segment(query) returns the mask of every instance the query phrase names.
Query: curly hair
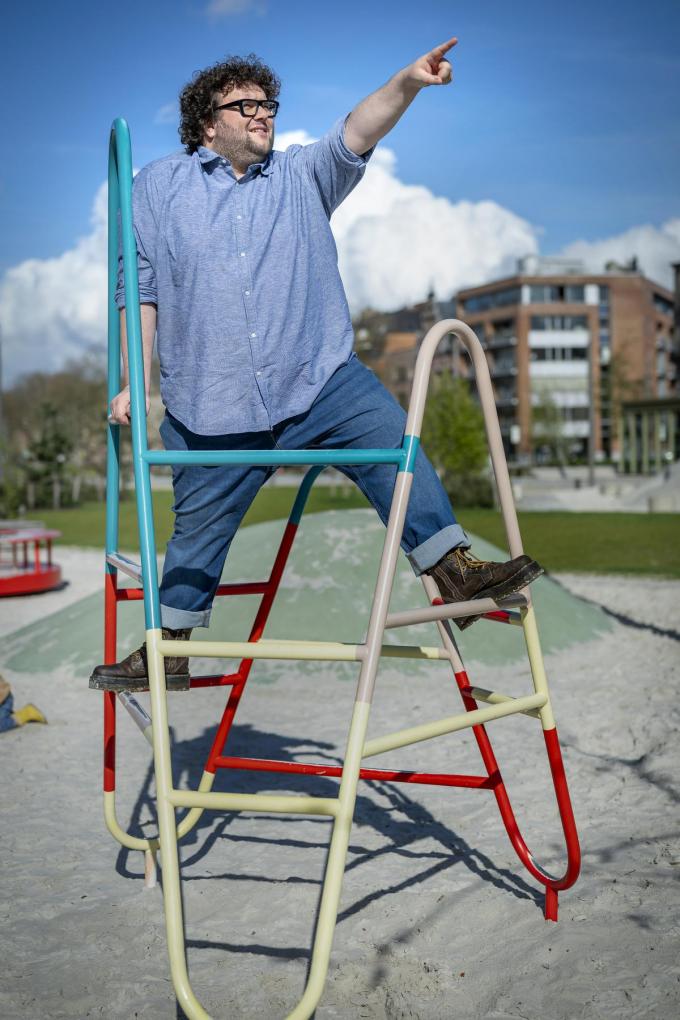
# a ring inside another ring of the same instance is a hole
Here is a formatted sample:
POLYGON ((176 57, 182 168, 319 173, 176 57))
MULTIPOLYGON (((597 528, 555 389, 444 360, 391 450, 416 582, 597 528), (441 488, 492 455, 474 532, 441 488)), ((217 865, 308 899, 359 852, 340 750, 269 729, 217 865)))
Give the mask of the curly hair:
POLYGON ((250 53, 245 57, 234 56, 203 70, 195 72, 191 81, 184 86, 179 95, 180 112, 179 136, 189 155, 203 144, 204 124, 212 118, 212 100, 215 92, 226 92, 251 84, 261 87, 268 99, 275 99, 279 95, 281 83, 277 75, 254 54, 250 53))

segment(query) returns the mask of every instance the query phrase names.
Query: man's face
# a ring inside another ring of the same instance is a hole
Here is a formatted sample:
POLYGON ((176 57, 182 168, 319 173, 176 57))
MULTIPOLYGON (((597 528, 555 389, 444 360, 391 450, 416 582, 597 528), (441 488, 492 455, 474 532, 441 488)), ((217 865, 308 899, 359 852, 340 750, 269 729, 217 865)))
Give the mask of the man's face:
MULTIPOLYGON (((215 110, 214 122, 206 128, 206 145, 229 160, 235 168, 245 171, 249 165, 263 161, 272 149, 274 138, 274 118, 260 107, 254 117, 243 117, 239 108, 215 110)), ((258 85, 246 85, 224 93, 217 93, 213 98, 213 107, 243 99, 253 99, 264 100, 268 97, 258 85)))

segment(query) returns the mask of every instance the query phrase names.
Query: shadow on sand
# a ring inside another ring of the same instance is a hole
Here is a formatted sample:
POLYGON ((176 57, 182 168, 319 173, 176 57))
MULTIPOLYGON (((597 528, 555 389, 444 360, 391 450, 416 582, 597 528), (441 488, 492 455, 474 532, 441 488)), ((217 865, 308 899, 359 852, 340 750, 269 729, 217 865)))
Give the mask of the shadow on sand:
MULTIPOLYGON (((411 798, 404 786, 386 782, 371 782, 374 799, 359 791, 355 811, 356 828, 369 826, 385 840, 377 849, 351 840, 346 870, 347 874, 390 854, 413 860, 414 872, 407 878, 390 885, 373 886, 339 913, 338 924, 370 907, 374 903, 431 880, 435 875, 454 867, 463 868, 517 898, 532 900, 542 910, 543 892, 507 869, 498 867, 491 858, 469 845, 458 833, 438 820, 426 807, 411 798), (435 850, 418 849, 425 835, 440 845, 435 850)), ((205 812, 191 833, 182 841, 184 882, 222 880, 268 884, 321 885, 318 878, 302 874, 280 879, 261 873, 202 873, 195 869, 219 840, 313 850, 327 848, 331 823, 325 819, 303 818, 306 834, 311 823, 324 829, 319 839, 297 838, 295 830, 303 821, 295 817, 276 816, 283 833, 275 839, 258 833, 246 834, 229 832, 236 815, 205 812)), ((229 742, 229 754, 291 761, 312 755, 328 764, 342 764, 331 744, 308 738, 298 738, 262 731, 251 725, 234 725, 229 742)), ((290 792, 293 788, 321 797, 336 797, 338 780, 322 777, 219 770, 214 788, 254 794, 260 792, 290 792)), ((175 786, 197 788, 213 738, 213 729, 205 729, 200 736, 184 741, 172 741, 175 786)), ((187 949, 218 949, 231 954, 252 954, 281 959, 309 959, 310 946, 281 948, 273 946, 187 939, 187 949)), ((149 835, 156 831, 153 766, 149 766, 131 815, 129 830, 134 835, 149 835)), ((128 849, 120 848, 116 868, 121 876, 142 879, 142 871, 131 868, 128 849)), ((410 941, 408 928, 397 937, 402 944, 410 941)), ((450 909, 450 900, 433 911, 450 909)), ((427 917, 417 919, 420 926, 429 922, 427 917)))

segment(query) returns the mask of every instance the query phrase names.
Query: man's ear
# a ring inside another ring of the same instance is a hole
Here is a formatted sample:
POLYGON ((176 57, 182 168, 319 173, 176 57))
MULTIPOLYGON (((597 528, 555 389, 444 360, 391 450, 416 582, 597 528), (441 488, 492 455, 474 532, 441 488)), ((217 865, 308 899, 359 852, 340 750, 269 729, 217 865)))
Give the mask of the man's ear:
POLYGON ((215 136, 216 130, 214 116, 210 113, 207 118, 203 123, 204 139, 211 143, 215 136))

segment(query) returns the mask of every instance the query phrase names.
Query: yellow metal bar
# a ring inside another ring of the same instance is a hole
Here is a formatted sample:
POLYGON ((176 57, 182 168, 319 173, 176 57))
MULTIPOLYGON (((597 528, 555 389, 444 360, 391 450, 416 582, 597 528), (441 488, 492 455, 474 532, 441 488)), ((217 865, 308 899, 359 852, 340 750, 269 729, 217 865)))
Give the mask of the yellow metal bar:
MULTIPOLYGON (((263 640, 256 642, 169 641, 163 640, 159 642, 159 650, 163 656, 198 656, 210 658, 249 658, 327 661, 360 661, 364 658, 366 646, 362 644, 347 644, 339 642, 301 641, 280 639, 274 640, 263 640)), ((387 658, 448 659, 448 655, 442 647, 426 646, 382 645, 380 655, 387 658)))
POLYGON ((448 660, 449 656, 447 652, 443 647, 435 646, 413 646, 391 645, 382 645, 380 653, 380 657, 393 658, 430 659, 438 659, 448 660))
MULTIPOLYGON (((183 838, 196 825, 203 813, 204 808, 200 807, 192 807, 182 819, 177 828, 177 833, 178 839, 183 838)), ((214 782, 215 775, 204 770, 197 790, 202 793, 210 791, 214 782)))
POLYGON ((203 792, 175 789, 168 791, 168 800, 176 807, 198 807, 206 809, 234 811, 253 811, 279 813, 287 813, 334 816, 337 812, 338 798, 324 798, 299 795, 291 795, 242 794, 223 792, 203 792))
MULTIPOLYGON (((506 695, 500 692, 492 691, 475 686, 470 688, 470 693, 473 698, 491 704, 499 704, 515 700, 513 696, 506 695)), ((529 709, 521 713, 536 718, 540 718, 540 709, 529 709)))
POLYGON ((325 983, 336 922, 342 882, 353 817, 360 766, 370 710, 370 703, 357 701, 354 706, 348 739, 338 799, 338 809, 334 822, 307 984, 303 996, 298 1004, 289 1014, 287 1020, 307 1020, 313 1013, 320 999, 325 983))
POLYGON ((459 714, 430 723, 423 724, 367 741, 363 753, 363 758, 371 757, 389 750, 408 745, 476 725, 514 714, 524 712, 529 709, 542 707, 546 702, 548 696, 542 693, 514 699, 485 708, 459 714))
POLYGON ((115 802, 115 791, 104 791, 104 814, 106 826, 114 838, 122 845, 129 849, 145 851, 159 849, 159 842, 157 838, 145 838, 135 837, 126 832, 120 825, 116 817, 115 802))
POLYGON ((340 642, 325 642, 270 640, 255 642, 174 641, 162 641, 158 643, 159 652, 165 656, 195 656, 215 658, 241 659, 245 658, 313 660, 324 661, 359 661, 358 645, 344 644, 340 642))
POLYGON ((542 726, 544 730, 554 729, 556 724, 550 701, 548 684, 533 606, 530 605, 526 610, 522 611, 524 634, 535 691, 545 696, 545 702, 541 709, 540 715, 542 726))
POLYGON ((159 649, 161 629, 148 629, 146 633, 146 641, 153 726, 153 738, 158 820, 162 847, 163 891, 168 948, 172 981, 179 1004, 189 1020, 212 1020, 193 993, 187 971, 185 950, 175 812, 169 796, 173 786, 164 667, 164 661, 159 649))

